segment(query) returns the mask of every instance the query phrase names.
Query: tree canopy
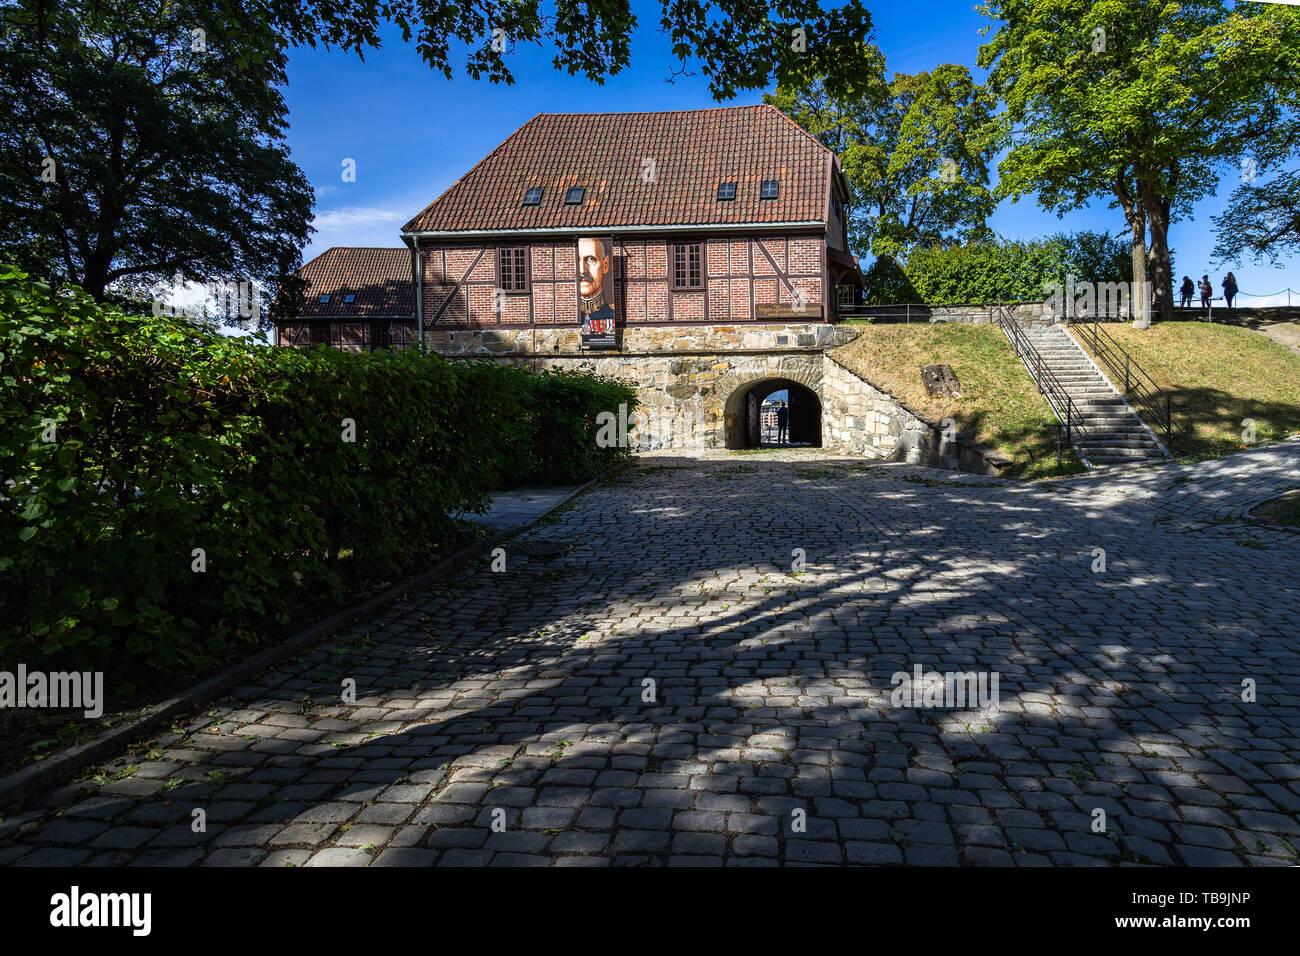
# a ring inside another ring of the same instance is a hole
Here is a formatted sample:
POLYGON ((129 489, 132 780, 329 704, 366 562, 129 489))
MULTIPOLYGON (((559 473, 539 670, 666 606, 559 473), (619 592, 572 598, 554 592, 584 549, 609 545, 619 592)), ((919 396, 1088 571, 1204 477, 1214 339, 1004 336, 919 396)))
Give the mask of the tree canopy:
MULTIPOLYGON (((640 24, 627 0, 524 0, 267 0, 253 4, 238 0, 214 0, 231 18, 253 14, 271 22, 290 44, 331 44, 359 52, 380 46, 379 30, 386 21, 397 25, 431 67, 449 77, 453 76, 452 48, 456 43, 467 48, 464 67, 469 76, 513 84, 509 55, 516 43, 549 44, 555 51, 554 68, 598 82, 630 66, 630 36, 640 24)), ((830 74, 837 92, 853 87, 868 67, 865 43, 871 32, 871 16, 859 0, 848 0, 826 10, 818 0, 660 0, 660 27, 669 38, 682 73, 693 63, 705 74, 715 99, 729 99, 739 91, 766 88, 772 79, 787 83, 799 76, 830 74)))
MULTIPOLYGON (((630 37, 638 24, 627 0, 525 0, 382 0, 0 0, 0 82, 13 104, 0 118, 0 217, 9 227, 0 238, 0 256, 42 277, 77 283, 98 299, 127 288, 135 292, 178 274, 204 282, 254 280, 277 287, 289 281, 309 232, 313 191, 283 144, 287 113, 281 93, 289 47, 322 45, 362 55, 380 45, 382 27, 393 23, 431 68, 451 77, 457 49, 464 49, 463 69, 472 78, 512 84, 510 54, 519 42, 552 46, 556 68, 600 82, 630 65, 630 37)), ((671 40, 679 74, 700 69, 716 99, 821 72, 834 75, 832 90, 849 90, 869 72, 871 19, 859 0, 825 9, 815 0, 760 4, 746 0, 662 0, 660 25, 671 40)))
POLYGON ((1219 173, 1249 153, 1262 169, 1277 162, 1285 150, 1280 146, 1294 130, 1294 79, 1300 47, 1300 11, 1268 4, 1230 5, 1218 0, 990 0, 981 11, 998 22, 992 38, 980 51, 980 64, 990 69, 990 85, 1007 104, 1003 118, 1012 148, 1000 167, 999 195, 1015 198, 1034 193, 1042 206, 1063 214, 1104 195, 1122 210, 1131 233, 1133 282, 1136 288, 1150 281, 1161 317, 1172 317, 1172 271, 1167 229, 1174 220, 1189 213, 1193 202, 1217 190, 1219 173))
POLYGON ((996 145, 997 127, 991 122, 995 99, 973 81, 967 68, 949 63, 915 75, 897 74, 887 81, 884 56, 873 48, 872 72, 849 93, 835 94, 824 77, 803 78, 797 83, 778 85, 776 93, 765 97, 839 155, 852 192, 847 212, 851 247, 856 254, 903 258, 911 249, 986 239, 989 235, 986 222, 996 203, 989 185, 989 167, 996 145))
POLYGON ((255 25, 210 18, 210 3, 167 2, 143 17, 136 3, 104 2, 5 3, 0 24, 0 83, 8 92, 12 107, 0 116, 0 217, 9 227, 0 235, 0 255, 43 276, 75 283, 100 300, 115 286, 140 289, 176 274, 204 282, 267 281, 295 269, 308 234, 313 191, 283 144, 286 108, 278 88, 284 81, 285 52, 275 35, 255 25))
POLYGON ((1216 258, 1241 263, 1246 256, 1275 263, 1283 256, 1300 250, 1300 171, 1291 170, 1264 184, 1244 183, 1234 191, 1227 210, 1215 219, 1217 244, 1214 253, 1216 258))

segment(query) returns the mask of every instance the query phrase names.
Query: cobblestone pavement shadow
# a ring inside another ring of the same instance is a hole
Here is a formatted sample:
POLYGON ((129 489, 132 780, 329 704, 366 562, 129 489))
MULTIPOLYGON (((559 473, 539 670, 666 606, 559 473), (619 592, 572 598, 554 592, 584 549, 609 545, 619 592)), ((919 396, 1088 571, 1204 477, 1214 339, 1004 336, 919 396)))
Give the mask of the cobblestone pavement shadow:
POLYGON ((49 793, 41 809, 4 821, 0 864, 288 865, 929 864, 1044 865, 1295 865, 1300 838, 1300 602, 1297 536, 1249 523, 1248 508, 1300 483, 1300 442, 1212 461, 1026 485, 908 467, 806 457, 652 457, 575 500, 570 510, 519 540, 571 544, 571 549, 522 548, 495 574, 488 559, 272 671, 85 782, 49 793), (998 674, 999 706, 894 707, 895 673, 925 670, 998 674), (343 679, 356 680, 356 703, 340 702, 343 679), (192 832, 192 810, 206 811, 207 832, 192 832))

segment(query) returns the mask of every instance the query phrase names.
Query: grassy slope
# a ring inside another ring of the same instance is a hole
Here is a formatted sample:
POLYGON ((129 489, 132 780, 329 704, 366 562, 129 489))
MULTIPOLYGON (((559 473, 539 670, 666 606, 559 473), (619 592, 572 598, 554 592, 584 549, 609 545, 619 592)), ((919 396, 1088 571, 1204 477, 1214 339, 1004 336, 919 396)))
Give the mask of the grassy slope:
MULTIPOLYGON (((835 351, 835 358, 872 384, 903 402, 923 417, 937 423, 950 416, 956 421, 961 432, 1000 450, 1014 462, 1003 474, 1032 479, 1056 474, 1056 418, 997 326, 957 324, 863 325, 861 337, 835 351), (962 385, 962 398, 931 398, 921 383, 920 368, 929 364, 951 364, 962 385)), ((1066 470, 1082 470, 1067 447, 1064 455, 1066 470)))
POLYGON ((1270 442, 1300 431, 1300 355, 1249 329, 1198 322, 1157 323, 1144 332, 1129 325, 1108 325, 1104 327, 1162 388, 1171 389, 1176 433, 1171 450, 1180 455, 1204 455, 1221 453, 1242 448, 1243 419, 1255 419, 1257 441, 1270 442))

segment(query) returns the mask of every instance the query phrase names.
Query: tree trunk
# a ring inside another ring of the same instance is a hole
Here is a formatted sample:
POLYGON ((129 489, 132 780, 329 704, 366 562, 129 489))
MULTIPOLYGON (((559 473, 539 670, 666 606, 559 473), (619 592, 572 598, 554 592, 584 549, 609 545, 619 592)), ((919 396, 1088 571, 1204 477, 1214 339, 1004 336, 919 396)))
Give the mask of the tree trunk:
POLYGON ((1130 300, 1135 328, 1146 329, 1150 324, 1150 302, 1146 272, 1146 219, 1143 208, 1121 179, 1117 179, 1114 185, 1114 191, 1131 231, 1131 267, 1132 275, 1130 300))
MULTIPOLYGON (((83 274, 80 278, 80 287, 96 301, 103 301, 108 280, 108 273, 111 263, 97 252, 86 258, 83 267, 83 274)), ((77 282, 77 277, 71 276, 72 281, 77 282)))
POLYGON ((1132 225, 1131 250, 1131 269, 1132 273, 1131 292, 1131 306, 1135 328, 1148 329, 1151 321, 1150 308, 1151 300, 1146 275, 1146 257, 1145 228, 1140 224, 1132 225))
POLYGON ((1168 240, 1169 215, 1167 205, 1155 193, 1149 183, 1143 188, 1143 206, 1148 221, 1151 238, 1151 279, 1154 295, 1155 311, 1161 321, 1172 321, 1174 317, 1174 306, 1172 298, 1172 266, 1168 240))

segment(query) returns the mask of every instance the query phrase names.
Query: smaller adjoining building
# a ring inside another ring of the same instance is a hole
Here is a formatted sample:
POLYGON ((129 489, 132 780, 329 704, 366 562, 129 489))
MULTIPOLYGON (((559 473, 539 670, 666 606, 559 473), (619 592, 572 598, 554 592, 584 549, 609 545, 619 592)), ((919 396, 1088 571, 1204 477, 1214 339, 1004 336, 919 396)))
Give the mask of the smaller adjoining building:
POLYGON ((343 351, 363 352, 378 348, 409 348, 418 345, 414 292, 415 283, 412 254, 408 248, 331 247, 303 266, 299 273, 306 281, 306 302, 297 318, 277 325, 277 344, 291 346, 325 344, 343 351))

